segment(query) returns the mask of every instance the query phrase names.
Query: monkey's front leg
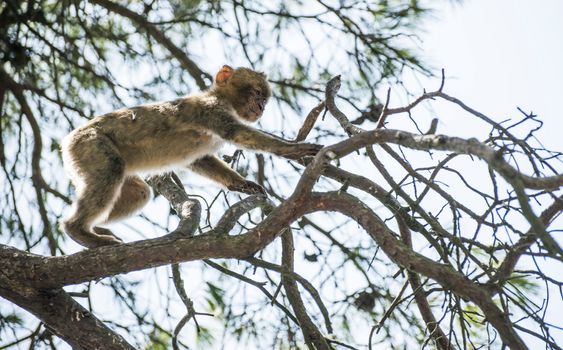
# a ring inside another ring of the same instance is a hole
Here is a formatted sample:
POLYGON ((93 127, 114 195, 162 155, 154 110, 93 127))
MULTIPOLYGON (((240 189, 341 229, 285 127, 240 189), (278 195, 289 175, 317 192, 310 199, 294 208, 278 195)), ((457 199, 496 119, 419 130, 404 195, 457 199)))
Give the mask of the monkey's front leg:
POLYGON ((229 167, 226 163, 214 156, 208 155, 197 160, 190 165, 190 169, 197 173, 224 185, 230 190, 250 194, 261 194, 266 195, 265 189, 261 186, 251 181, 247 180, 229 167))
POLYGON ((222 121, 225 128, 219 134, 222 138, 242 147, 269 152, 293 160, 300 160, 304 157, 309 156, 315 156, 324 146, 308 143, 292 142, 276 137, 246 125, 226 119, 222 121))

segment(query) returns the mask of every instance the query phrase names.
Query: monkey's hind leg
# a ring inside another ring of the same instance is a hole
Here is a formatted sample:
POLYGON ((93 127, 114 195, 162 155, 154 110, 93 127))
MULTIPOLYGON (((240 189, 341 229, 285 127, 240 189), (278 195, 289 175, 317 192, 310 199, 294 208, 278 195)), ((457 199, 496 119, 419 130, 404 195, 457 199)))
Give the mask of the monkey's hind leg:
POLYGON ((80 244, 90 248, 107 245, 122 243, 122 241, 112 234, 110 230, 97 228, 93 228, 93 223, 109 210, 110 206, 115 199, 115 194, 119 189, 120 184, 113 181, 110 185, 106 180, 102 188, 96 188, 94 191, 95 186, 91 186, 92 190, 87 185, 82 192, 77 198, 74 204, 74 211, 72 215, 63 221, 62 227, 65 232, 74 240, 80 244))
MULTIPOLYGON (((106 221, 105 222, 107 223, 119 220, 130 216, 141 209, 147 204, 151 197, 150 187, 148 185, 143 179, 138 176, 134 175, 132 176, 127 176, 124 181, 118 197, 111 210, 106 221)), ((95 228, 96 230, 101 228, 95 228)))
MULTIPOLYGON (((79 180, 80 184, 77 193, 77 198, 73 205, 73 213, 62 222, 62 228, 71 238, 80 244, 90 248, 101 246, 121 243, 122 241, 110 233, 101 235, 93 231, 93 224, 103 218, 110 210, 117 198, 125 177, 125 165, 123 160, 109 140, 99 139, 90 140, 81 144, 71 145, 73 154, 87 154, 87 161, 81 162, 80 158, 74 158, 74 165, 77 174, 81 175, 79 180)), ((108 229, 102 233, 108 233, 108 229)))
MULTIPOLYGON (((150 188, 147 183, 138 176, 134 175, 135 176, 127 176, 122 184, 119 195, 112 207, 107 219, 103 223, 108 223, 120 220, 130 216, 139 210, 143 208, 150 199, 150 188)), ((94 227, 93 230, 98 235, 113 237, 121 241, 120 237, 115 236, 111 230, 103 227, 94 227)))

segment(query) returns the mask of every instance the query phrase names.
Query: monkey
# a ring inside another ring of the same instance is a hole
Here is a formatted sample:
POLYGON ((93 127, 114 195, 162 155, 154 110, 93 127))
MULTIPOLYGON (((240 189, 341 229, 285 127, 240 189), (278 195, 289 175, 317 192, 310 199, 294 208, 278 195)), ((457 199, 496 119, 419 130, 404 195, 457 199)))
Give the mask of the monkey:
POLYGON ((170 101, 151 103, 121 109, 96 117, 69 133, 61 142, 61 151, 64 168, 76 190, 76 197, 73 202, 71 214, 62 220, 61 228, 76 242, 89 248, 122 243, 109 229, 97 226, 120 220, 132 215, 143 207, 151 198, 150 186, 138 175, 163 172, 180 167, 185 167, 218 183, 230 190, 248 194, 266 194, 262 186, 245 179, 214 154, 227 142, 246 149, 267 152, 293 160, 299 160, 307 156, 315 156, 323 146, 315 144, 291 142, 249 126, 261 117, 272 92, 265 74, 246 68, 233 68, 225 64, 216 75, 212 87, 205 91, 170 101))

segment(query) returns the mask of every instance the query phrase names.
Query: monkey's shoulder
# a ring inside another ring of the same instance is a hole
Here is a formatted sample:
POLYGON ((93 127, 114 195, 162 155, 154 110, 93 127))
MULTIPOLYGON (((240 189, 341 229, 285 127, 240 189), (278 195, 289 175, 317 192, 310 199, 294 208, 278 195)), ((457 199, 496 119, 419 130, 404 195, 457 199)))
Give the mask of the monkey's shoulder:
POLYGON ((232 114, 236 113, 235 109, 224 99, 209 93, 205 92, 200 94, 190 95, 170 102, 177 105, 179 110, 188 114, 193 115, 223 114, 232 114))
POLYGON ((225 124, 229 124, 238 120, 236 111, 231 104, 224 99, 212 94, 206 93, 199 94, 185 97, 176 101, 178 108, 177 118, 185 123, 207 129, 215 130, 225 124))

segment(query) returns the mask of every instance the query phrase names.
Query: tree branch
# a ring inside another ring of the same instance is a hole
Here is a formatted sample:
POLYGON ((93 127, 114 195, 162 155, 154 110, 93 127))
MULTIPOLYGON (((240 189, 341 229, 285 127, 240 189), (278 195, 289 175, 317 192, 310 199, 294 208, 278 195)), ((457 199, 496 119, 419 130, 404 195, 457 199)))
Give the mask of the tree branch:
MULTIPOLYGON (((288 299, 295 313, 304 336, 305 341, 309 348, 318 350, 329 350, 330 348, 324 337, 318 328, 313 322, 308 314, 302 299, 295 279, 288 274, 282 274, 281 279, 288 299)), ((287 228, 281 236, 282 238, 282 265, 290 271, 293 271, 294 263, 294 249, 292 233, 290 228, 287 228)))
MULTIPOLYGON (((496 273, 487 283, 492 293, 496 293, 501 290, 501 286, 512 273, 519 259, 524 253, 535 241, 536 235, 533 229, 529 229, 531 230, 519 239, 508 251, 504 259, 498 268, 496 273)), ((548 208, 544 210, 540 216, 540 220, 542 221, 543 225, 547 227, 553 219, 563 211, 563 196, 559 196, 548 208)))
POLYGON ((43 322, 55 334, 77 350, 101 349, 116 350, 134 350, 135 348, 126 342, 124 338, 109 328, 91 313, 74 300, 62 289, 38 289, 23 287, 14 280, 10 281, 0 274, 0 295, 8 300, 30 312, 43 322))
POLYGON ((310 198, 308 211, 320 210, 327 211, 337 211, 353 219, 364 228, 377 243, 390 259, 407 270, 415 272, 433 279, 449 290, 462 297, 470 300, 480 307, 486 318, 496 329, 499 333, 503 342, 513 350, 527 349, 525 344, 513 328, 509 319, 496 305, 489 294, 472 282, 464 275, 454 270, 451 266, 438 263, 424 256, 414 252, 403 243, 397 240, 387 227, 370 208, 352 196, 341 192, 334 192, 330 193, 313 193, 310 198))

